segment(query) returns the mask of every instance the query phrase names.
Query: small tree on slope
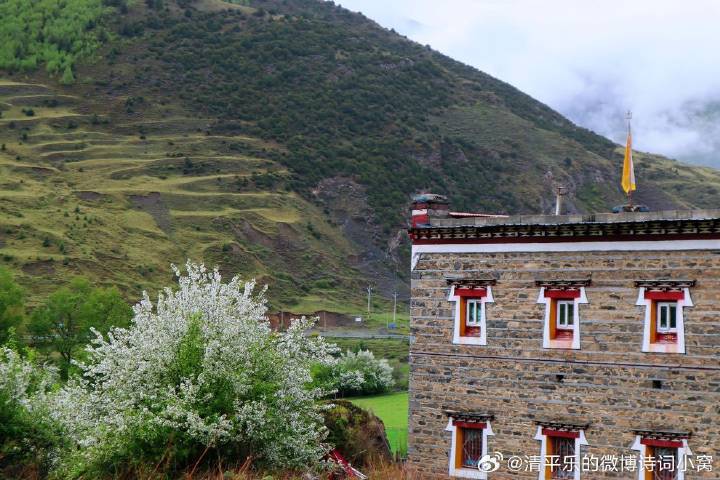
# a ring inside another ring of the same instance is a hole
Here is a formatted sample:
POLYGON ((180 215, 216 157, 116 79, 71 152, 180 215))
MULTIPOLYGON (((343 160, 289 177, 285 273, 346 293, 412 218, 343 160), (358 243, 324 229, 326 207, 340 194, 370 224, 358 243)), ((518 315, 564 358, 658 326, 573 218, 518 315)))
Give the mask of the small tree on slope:
POLYGON ((63 463, 78 476, 96 469, 113 470, 129 461, 149 461, 179 465, 196 463, 210 449, 213 455, 232 455, 233 461, 250 456, 269 467, 304 468, 318 463, 327 450, 318 400, 327 392, 311 387, 310 366, 317 363, 331 363, 332 348, 321 339, 303 335, 313 322, 306 319, 295 320, 286 332, 273 332, 266 316, 264 292, 255 293, 255 282, 242 283, 237 276, 224 284, 218 271, 207 272, 203 266, 188 262, 186 276, 173 267, 178 277, 178 290, 165 289, 154 306, 146 295, 135 307, 131 327, 111 329, 106 340, 99 334, 87 351, 87 362, 78 364, 83 375, 70 381, 56 397, 56 415, 80 449, 63 463))

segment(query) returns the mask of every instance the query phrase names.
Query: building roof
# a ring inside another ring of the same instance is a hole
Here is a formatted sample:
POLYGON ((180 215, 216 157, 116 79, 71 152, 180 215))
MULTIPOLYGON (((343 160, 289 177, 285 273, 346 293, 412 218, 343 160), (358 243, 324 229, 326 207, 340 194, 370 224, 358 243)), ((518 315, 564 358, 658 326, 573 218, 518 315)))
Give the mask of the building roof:
POLYGON ((677 210, 649 212, 602 213, 582 215, 529 215, 497 216, 481 214, 477 216, 454 218, 430 218, 429 226, 440 227, 475 226, 479 227, 488 226, 514 226, 582 224, 626 223, 689 220, 720 220, 720 208, 710 210, 677 210))
POLYGON ((615 240, 647 238, 679 239, 690 238, 720 238, 720 210, 679 210, 652 212, 603 213, 584 215, 520 215, 504 217, 475 217, 453 218, 446 215, 431 215, 423 222, 408 230, 414 243, 451 241, 455 242, 490 241, 555 241, 598 240, 611 237, 615 240))

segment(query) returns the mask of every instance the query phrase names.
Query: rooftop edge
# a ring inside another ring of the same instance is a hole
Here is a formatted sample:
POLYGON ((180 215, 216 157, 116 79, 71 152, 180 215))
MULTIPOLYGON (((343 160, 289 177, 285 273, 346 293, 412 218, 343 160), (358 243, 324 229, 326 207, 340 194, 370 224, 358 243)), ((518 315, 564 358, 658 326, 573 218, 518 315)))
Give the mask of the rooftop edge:
POLYGON ((597 224, 630 223, 662 221, 701 220, 720 220, 720 209, 706 209, 704 210, 673 210, 649 212, 598 213, 594 214, 550 215, 516 215, 504 217, 485 217, 441 218, 429 216, 426 223, 417 226, 417 228, 470 227, 552 225, 597 224))

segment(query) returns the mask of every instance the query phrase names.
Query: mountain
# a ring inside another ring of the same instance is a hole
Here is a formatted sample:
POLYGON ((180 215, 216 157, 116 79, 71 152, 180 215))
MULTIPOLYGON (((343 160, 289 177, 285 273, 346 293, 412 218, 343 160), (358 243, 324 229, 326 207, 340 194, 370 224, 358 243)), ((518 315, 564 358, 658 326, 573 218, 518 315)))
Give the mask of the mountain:
MULTIPOLYGON (((170 282, 169 264, 190 258, 269 283, 272 306, 299 312, 325 309, 350 313, 359 309, 368 282, 383 296, 407 289, 408 244, 404 232, 411 194, 425 190, 449 195, 455 209, 505 213, 548 212, 554 203, 547 172, 570 189, 569 208, 574 211, 606 211, 624 200, 619 187, 622 147, 573 124, 556 112, 507 84, 420 45, 329 2, 310 0, 255 0, 233 4, 217 0, 150 0, 126 3, 121 0, 69 0, 44 13, 43 24, 21 11, 40 7, 17 0, 0 0, 0 103, 0 259, 15 271, 35 299, 73 275, 85 275, 99 283, 116 284, 131 298, 170 282)), ((714 206, 720 177, 714 169, 687 166, 654 155, 637 153, 638 200, 656 209, 714 206)))

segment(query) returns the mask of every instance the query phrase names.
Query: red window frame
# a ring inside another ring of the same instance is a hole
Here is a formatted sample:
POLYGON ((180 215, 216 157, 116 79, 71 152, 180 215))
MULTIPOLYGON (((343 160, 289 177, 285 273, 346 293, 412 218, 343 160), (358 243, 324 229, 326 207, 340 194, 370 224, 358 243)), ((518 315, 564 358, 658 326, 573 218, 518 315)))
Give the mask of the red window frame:
POLYGON ((482 456, 484 437, 484 430, 488 425, 484 422, 475 422, 453 421, 453 425, 456 427, 455 464, 455 469, 477 469, 477 463, 482 456), (472 450, 476 459, 469 459, 467 455, 468 449, 472 450), (470 445, 466 445, 469 441, 470 445))
POLYGON ((542 434, 546 436, 546 455, 549 457, 558 455, 558 461, 556 465, 552 465, 546 462, 546 473, 545 477, 549 479, 573 479, 575 476, 574 470, 579 467, 574 464, 576 452, 576 444, 575 439, 579 438, 580 434, 578 431, 573 431, 557 430, 546 428, 542 428, 542 434), (573 460, 568 460, 571 456, 573 460))
POLYGON ((679 469, 679 449, 683 447, 682 441, 674 440, 664 440, 643 438, 640 444, 647 445, 646 456, 653 458, 653 468, 645 471, 645 480, 676 480, 679 469), (663 456, 668 456, 667 452, 674 456, 673 469, 666 469, 663 460, 663 456))
POLYGON ((573 308, 573 328, 559 328, 558 323, 558 305, 560 301, 574 301, 574 299, 579 298, 581 293, 579 289, 555 290, 549 290, 545 289, 545 297, 550 299, 550 316, 549 320, 550 324, 550 340, 573 340, 574 334, 574 325, 578 320, 577 304, 573 308))
POLYGON ((644 296, 646 300, 651 300, 650 305, 650 344, 673 344, 677 343, 678 336, 677 329, 677 324, 675 331, 670 331, 664 332, 659 330, 659 320, 658 312, 660 304, 675 303, 676 313, 676 321, 680 314, 680 306, 677 302, 684 299, 684 292, 680 291, 646 291, 644 296))
POLYGON ((483 288, 478 288, 474 289, 470 288, 459 288, 455 290, 455 295, 460 297, 460 317, 458 320, 460 323, 460 337, 479 337, 481 334, 481 327, 478 325, 468 325, 468 301, 473 300, 480 301, 487 296, 487 289, 483 288))

